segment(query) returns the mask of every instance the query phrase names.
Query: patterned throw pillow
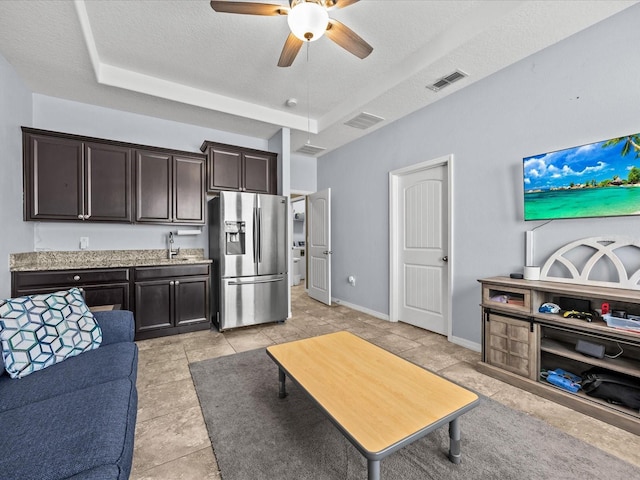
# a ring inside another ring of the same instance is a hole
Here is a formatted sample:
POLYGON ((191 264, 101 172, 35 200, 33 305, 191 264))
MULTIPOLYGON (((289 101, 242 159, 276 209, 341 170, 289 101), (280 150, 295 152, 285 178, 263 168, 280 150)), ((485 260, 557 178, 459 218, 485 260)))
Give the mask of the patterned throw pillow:
POLYGON ((12 378, 20 378, 81 353, 98 347, 102 340, 102 331, 87 306, 79 289, 73 287, 72 290, 0 300, 0 339, 5 369, 12 378))

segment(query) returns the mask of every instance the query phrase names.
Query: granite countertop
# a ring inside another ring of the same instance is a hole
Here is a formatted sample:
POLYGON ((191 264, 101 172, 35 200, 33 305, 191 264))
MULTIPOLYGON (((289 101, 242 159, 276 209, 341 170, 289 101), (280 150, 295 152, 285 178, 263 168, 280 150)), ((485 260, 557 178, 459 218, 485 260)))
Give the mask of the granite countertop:
POLYGON ((57 270, 149 266, 202 264, 211 263, 210 259, 204 258, 204 249, 181 249, 179 255, 171 260, 168 259, 168 249, 156 249, 154 250, 117 250, 45 251, 10 254, 9 259, 10 271, 42 271, 57 270))

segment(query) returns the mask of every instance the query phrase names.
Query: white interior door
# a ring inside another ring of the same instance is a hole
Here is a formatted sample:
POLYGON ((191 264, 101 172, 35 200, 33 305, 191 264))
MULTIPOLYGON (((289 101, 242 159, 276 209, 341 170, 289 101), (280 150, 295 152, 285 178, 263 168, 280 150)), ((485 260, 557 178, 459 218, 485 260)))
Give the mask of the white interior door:
POLYGON ((307 276, 309 296, 327 305, 331 305, 331 203, 331 188, 307 195, 308 202, 306 215, 308 234, 307 243, 308 267, 309 271, 307 276))
POLYGON ((448 234, 449 230, 448 205, 448 166, 440 164, 431 168, 420 169, 398 177, 396 193, 397 223, 397 236, 395 244, 397 248, 396 278, 397 282, 397 319, 404 322, 445 335, 449 334, 449 303, 448 234))

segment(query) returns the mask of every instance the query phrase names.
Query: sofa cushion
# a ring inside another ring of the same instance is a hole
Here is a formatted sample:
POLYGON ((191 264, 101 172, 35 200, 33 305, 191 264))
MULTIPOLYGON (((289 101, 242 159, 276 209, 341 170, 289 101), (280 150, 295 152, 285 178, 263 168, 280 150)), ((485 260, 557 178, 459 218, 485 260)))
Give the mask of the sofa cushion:
POLYGON ((134 342, 134 323, 133 312, 126 310, 112 310, 110 311, 101 311, 93 312, 94 317, 100 326, 102 333, 102 339, 101 346, 119 342, 134 342))
POLYGON ((107 345, 87 352, 79 356, 73 357, 37 373, 20 379, 12 379, 7 375, 0 377, 0 412, 18 408, 28 404, 77 390, 119 379, 129 378, 135 385, 137 373, 138 350, 136 344, 132 342, 107 345))
POLYGON ((57 480, 77 476, 77 478, 106 478, 122 480, 128 479, 131 467, 137 403, 136 386, 128 379, 119 379, 31 404, 0 414, 1 447, 0 464, 0 475, 3 479, 38 480, 57 480), (99 473, 110 473, 109 477, 85 475, 93 471, 99 473))
POLYGON ((27 296, 0 301, 0 338, 5 369, 12 378, 20 378, 76 355, 96 348, 100 345, 102 338, 101 330, 87 306, 79 289, 75 288, 67 291, 27 296))

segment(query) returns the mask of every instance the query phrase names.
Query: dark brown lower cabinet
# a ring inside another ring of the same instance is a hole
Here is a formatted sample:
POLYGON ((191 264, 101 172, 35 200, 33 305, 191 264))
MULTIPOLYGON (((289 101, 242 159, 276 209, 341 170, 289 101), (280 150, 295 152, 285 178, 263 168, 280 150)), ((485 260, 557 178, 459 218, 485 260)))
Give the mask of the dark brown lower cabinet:
POLYGON ((165 266, 99 269, 12 272, 12 288, 11 293, 13 297, 66 290, 75 287, 80 288, 89 307, 112 305, 117 309, 129 310, 133 311, 135 320, 135 339, 139 340, 210 328, 210 264, 179 264, 165 266))
POLYGON ((209 265, 188 265, 134 268, 134 286, 136 326, 136 336, 137 340, 210 328, 209 310, 209 296, 210 286, 209 265))

